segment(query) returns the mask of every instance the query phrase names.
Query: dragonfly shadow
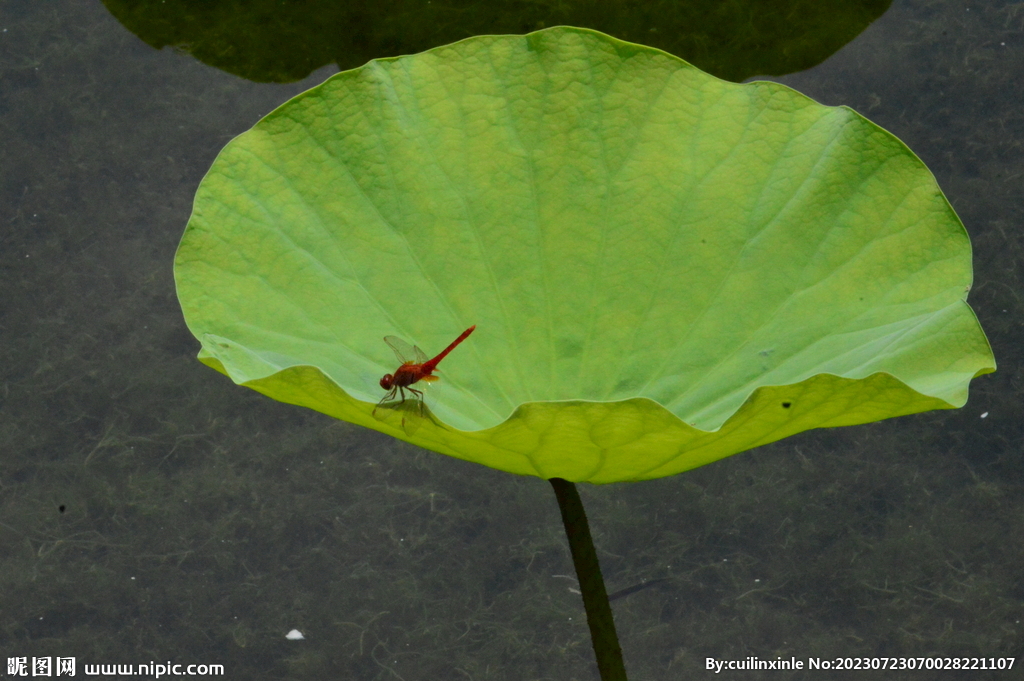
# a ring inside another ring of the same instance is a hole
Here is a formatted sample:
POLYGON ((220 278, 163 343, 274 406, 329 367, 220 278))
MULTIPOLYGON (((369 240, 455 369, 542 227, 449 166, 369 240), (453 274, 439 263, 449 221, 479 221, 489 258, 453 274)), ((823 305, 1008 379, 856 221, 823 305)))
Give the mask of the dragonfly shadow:
POLYGON ((404 431, 407 435, 411 436, 423 425, 428 422, 440 427, 441 424, 421 400, 414 399, 387 401, 377 405, 372 414, 375 419, 392 427, 404 431))

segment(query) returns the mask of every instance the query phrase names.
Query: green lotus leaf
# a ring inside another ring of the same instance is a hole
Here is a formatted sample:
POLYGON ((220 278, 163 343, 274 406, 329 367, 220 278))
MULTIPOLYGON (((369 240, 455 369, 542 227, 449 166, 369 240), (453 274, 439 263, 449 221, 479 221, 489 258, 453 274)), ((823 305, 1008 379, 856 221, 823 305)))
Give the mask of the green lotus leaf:
POLYGON ((825 107, 788 88, 767 81, 738 85, 713 78, 672 55, 584 29, 556 28, 521 36, 485 36, 338 74, 275 110, 222 151, 202 183, 174 265, 179 296, 188 326, 202 344, 200 359, 240 383, 280 401, 302 405, 442 453, 520 474, 603 483, 671 475, 808 429, 849 425, 965 404, 970 379, 995 369, 991 349, 966 299, 972 278, 970 239, 927 168, 898 139, 846 107, 825 107), (439 365, 443 380, 427 389, 427 417, 380 418, 371 413, 383 393, 377 381, 398 364, 382 337, 391 333, 436 354, 472 323, 479 328, 439 365))

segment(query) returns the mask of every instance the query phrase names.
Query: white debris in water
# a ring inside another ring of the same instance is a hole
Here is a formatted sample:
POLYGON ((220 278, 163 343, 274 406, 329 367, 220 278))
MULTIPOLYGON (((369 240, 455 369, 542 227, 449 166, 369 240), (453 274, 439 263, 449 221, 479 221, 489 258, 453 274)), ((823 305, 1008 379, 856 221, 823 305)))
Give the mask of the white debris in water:
POLYGON ((981 414, 980 418, 984 419, 985 417, 986 419, 989 414, 989 412, 985 412, 981 414))
POLYGON ((286 635, 286 639, 291 640, 304 640, 304 635, 300 631, 296 629, 291 629, 286 635))

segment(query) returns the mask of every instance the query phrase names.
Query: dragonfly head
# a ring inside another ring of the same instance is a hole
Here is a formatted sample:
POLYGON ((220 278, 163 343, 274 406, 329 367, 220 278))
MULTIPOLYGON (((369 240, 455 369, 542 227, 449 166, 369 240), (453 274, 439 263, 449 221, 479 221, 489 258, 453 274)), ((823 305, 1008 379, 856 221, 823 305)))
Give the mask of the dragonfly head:
POLYGON ((394 377, 392 374, 385 374, 380 380, 380 385, 382 389, 388 390, 392 389, 394 377))

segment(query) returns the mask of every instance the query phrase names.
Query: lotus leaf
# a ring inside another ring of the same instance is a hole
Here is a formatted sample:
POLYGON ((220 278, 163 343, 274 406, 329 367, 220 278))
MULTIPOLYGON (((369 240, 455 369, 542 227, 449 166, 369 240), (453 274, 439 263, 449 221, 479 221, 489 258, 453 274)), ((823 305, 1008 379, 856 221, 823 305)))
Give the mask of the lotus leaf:
POLYGON ((779 75, 810 68, 834 54, 889 8, 892 0, 755 0, 688 0, 684 2, 642 3, 596 2, 589 0, 488 0, 400 0, 383 3, 339 2, 335 0, 303 0, 299 3, 270 0, 103 0, 105 6, 125 27, 155 49, 171 45, 212 66, 251 80, 285 82, 303 79, 315 69, 333 62, 343 69, 358 66, 373 58, 413 53, 472 35, 516 32, 566 24, 611 32, 619 38, 646 42, 688 60, 714 75, 738 82, 755 75, 779 75))
POLYGON ((995 369, 990 347, 966 298, 973 279, 968 234, 924 165, 900 140, 846 107, 826 107, 778 83, 726 83, 665 52, 583 29, 560 27, 520 36, 480 36, 411 56, 379 60, 335 76, 283 105, 225 147, 202 182, 174 266, 179 295, 188 326, 202 344, 200 360, 262 394, 384 432, 432 450, 518 474, 602 483, 669 476, 811 428, 849 425, 965 404, 970 379, 995 369), (439 366, 442 380, 428 389, 429 417, 413 432, 372 415, 381 377, 397 364, 381 337, 393 333, 435 354, 472 323, 478 329, 439 366))

